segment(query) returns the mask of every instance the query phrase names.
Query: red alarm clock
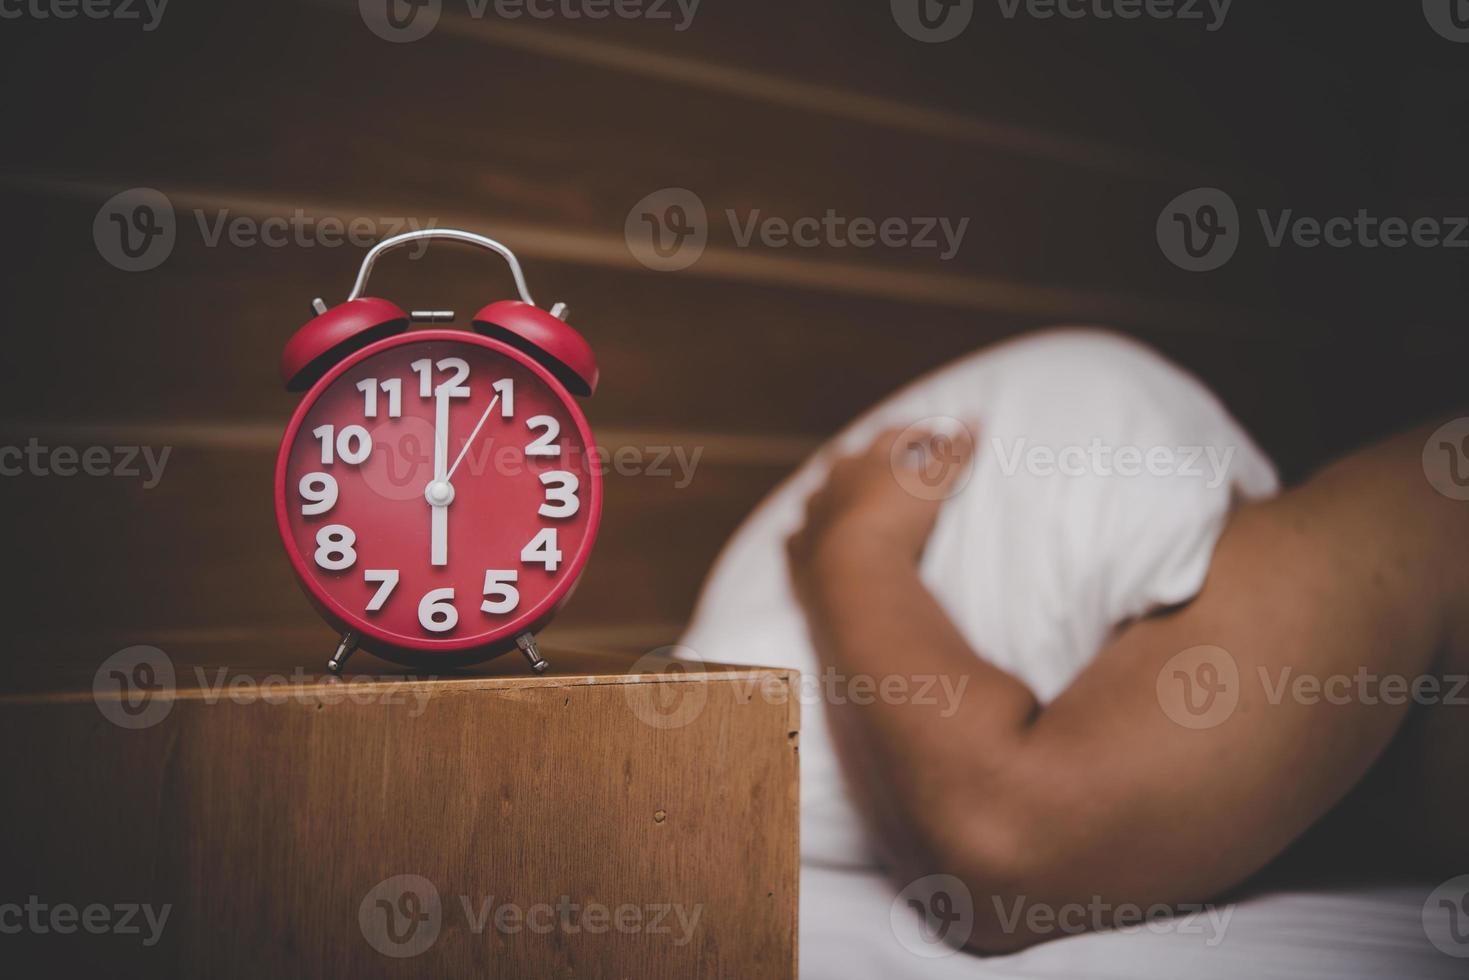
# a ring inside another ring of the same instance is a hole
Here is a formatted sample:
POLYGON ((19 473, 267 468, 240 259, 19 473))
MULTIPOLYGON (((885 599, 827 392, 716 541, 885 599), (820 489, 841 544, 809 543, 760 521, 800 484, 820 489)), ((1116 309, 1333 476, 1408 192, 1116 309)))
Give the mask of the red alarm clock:
POLYGON ((287 390, 307 391, 286 428, 274 475, 277 524, 297 577, 320 614, 342 635, 328 668, 337 674, 357 646, 387 660, 410 665, 451 666, 479 662, 518 646, 536 671, 547 669, 533 638, 569 596, 588 560, 601 519, 602 481, 591 430, 574 396, 590 396, 598 383, 598 370, 589 343, 564 322, 564 303, 544 312, 533 303, 517 258, 502 244, 469 232, 430 228, 385 239, 367 253, 347 302, 330 309, 317 298, 317 315, 289 340, 280 364, 287 390), (452 311, 406 312, 391 302, 361 295, 373 265, 383 252, 430 237, 493 250, 509 263, 521 300, 490 303, 473 318, 474 330, 408 329, 410 323, 452 321, 452 311))

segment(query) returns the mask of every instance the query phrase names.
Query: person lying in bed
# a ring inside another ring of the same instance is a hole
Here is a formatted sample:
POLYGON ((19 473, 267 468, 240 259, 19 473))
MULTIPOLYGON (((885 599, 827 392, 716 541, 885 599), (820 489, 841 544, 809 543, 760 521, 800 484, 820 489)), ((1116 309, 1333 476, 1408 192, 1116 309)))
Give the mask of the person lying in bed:
POLYGON ((1009 952, 1065 933, 1062 927, 1002 915, 1018 897, 1031 905, 1158 906, 1208 901, 1245 881, 1298 842, 1314 843, 1345 870, 1370 855, 1376 869, 1444 876, 1469 871, 1469 844, 1457 825, 1469 807, 1469 689, 1469 489, 1458 492, 1469 420, 1439 430, 1442 419, 1360 451, 1282 494, 1270 463, 1203 385, 1141 344, 1100 330, 1076 329, 1036 334, 974 354, 912 385, 854 423, 766 501, 721 555, 684 644, 686 657, 790 665, 819 680, 803 711, 803 861, 887 868, 899 884, 933 874, 953 875, 967 892, 974 920, 965 945, 985 953, 1009 952))

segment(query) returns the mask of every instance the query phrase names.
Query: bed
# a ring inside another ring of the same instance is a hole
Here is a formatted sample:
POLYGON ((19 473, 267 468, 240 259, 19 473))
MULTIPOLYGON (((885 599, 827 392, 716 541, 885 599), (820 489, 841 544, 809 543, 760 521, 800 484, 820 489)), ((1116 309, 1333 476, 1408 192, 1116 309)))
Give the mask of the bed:
POLYGON ((802 872, 800 964, 802 980, 1076 980, 1177 980, 1267 980, 1419 978, 1465 978, 1469 973, 1469 944, 1446 942, 1449 912, 1433 900, 1434 883, 1264 893, 1214 910, 1216 914, 1157 921, 1131 932, 1099 932, 1070 936, 1004 957, 982 957, 947 950, 915 949, 905 919, 918 914, 895 904, 898 891, 876 872, 808 866, 802 872))

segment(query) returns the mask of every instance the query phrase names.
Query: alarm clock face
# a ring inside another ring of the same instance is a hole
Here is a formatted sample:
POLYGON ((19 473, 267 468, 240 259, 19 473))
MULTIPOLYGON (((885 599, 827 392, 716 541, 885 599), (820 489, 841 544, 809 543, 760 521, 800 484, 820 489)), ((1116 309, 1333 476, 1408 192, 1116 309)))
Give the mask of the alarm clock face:
POLYGON ((459 331, 435 330, 408 333, 374 343, 332 370, 308 392, 288 427, 276 470, 276 507, 281 533, 298 575, 319 606, 339 628, 356 630, 372 648, 440 654, 511 645, 516 635, 542 623, 566 597, 585 564, 600 520, 601 480, 590 430, 577 405, 544 368, 500 342, 459 331))

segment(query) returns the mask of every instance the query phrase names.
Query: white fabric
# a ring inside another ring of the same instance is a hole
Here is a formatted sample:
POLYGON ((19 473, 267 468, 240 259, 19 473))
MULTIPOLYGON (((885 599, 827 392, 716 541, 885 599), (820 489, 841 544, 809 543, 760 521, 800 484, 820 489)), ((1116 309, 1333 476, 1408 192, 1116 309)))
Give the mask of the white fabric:
POLYGON ((976 652, 1026 682, 1043 702, 1056 697, 1120 624, 1150 610, 1189 599, 1200 587, 1233 498, 1273 495, 1278 485, 1272 465, 1201 383, 1137 342, 1098 330, 1071 329, 1035 334, 972 354, 910 385, 857 420, 764 501, 733 538, 715 566, 683 645, 685 654, 709 661, 794 667, 807 675, 802 702, 802 854, 805 861, 859 867, 872 865, 870 850, 844 787, 822 713, 821 676, 788 575, 783 542, 800 524, 805 500, 823 481, 833 453, 864 448, 881 429, 940 415, 973 423, 979 439, 974 472, 963 490, 945 503, 922 564, 921 575, 976 652), (1062 457, 1066 472, 1046 468, 1046 449, 1062 457))
POLYGON ((924 954, 943 953, 940 958, 922 958, 900 941, 892 923, 896 914, 903 936, 912 937, 901 918, 914 913, 894 904, 894 891, 879 874, 869 871, 808 867, 802 870, 800 905, 800 975, 803 980, 1197 980, 1378 980, 1382 978, 1461 979, 1469 974, 1469 961, 1448 954, 1465 950, 1446 941, 1440 949, 1431 944, 1424 926, 1426 916, 1438 935, 1447 936, 1447 920, 1435 922, 1430 884, 1266 894, 1189 917, 1158 921, 1129 931, 1089 933, 1051 941, 1011 956, 986 958, 918 947, 924 954))

